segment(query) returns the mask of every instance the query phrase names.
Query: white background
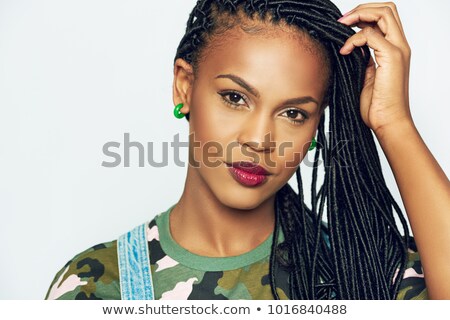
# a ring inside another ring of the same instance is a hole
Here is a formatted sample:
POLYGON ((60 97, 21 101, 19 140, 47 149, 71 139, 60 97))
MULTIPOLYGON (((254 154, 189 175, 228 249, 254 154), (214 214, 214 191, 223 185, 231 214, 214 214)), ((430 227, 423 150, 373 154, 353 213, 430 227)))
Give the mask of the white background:
MULTIPOLYGON (((0 0, 0 299, 42 299, 56 272, 77 253, 95 244, 111 240, 169 207, 179 199, 183 189, 186 167, 177 167, 172 163, 166 168, 140 167, 134 154, 131 167, 103 168, 100 163, 111 160, 103 155, 102 146, 109 141, 123 142, 123 133, 130 133, 131 141, 154 142, 156 152, 155 160, 161 160, 162 143, 171 141, 178 132, 182 141, 187 141, 188 122, 174 118, 171 92, 173 60, 177 46, 184 32, 186 22, 195 0, 138 1, 86 0, 69 1, 53 0, 0 0)), ((450 65, 448 61, 450 32, 450 1, 399 1, 397 3, 412 52, 411 87, 411 106, 415 123, 429 147, 447 173, 450 165, 449 138, 449 105, 448 101, 450 65)), ((386 180, 397 200, 401 201, 389 167, 383 157, 386 180)), ((335 0, 343 13, 353 8, 359 1, 335 0)), ((187 152, 183 152, 181 157, 185 161, 187 152)), ((305 186, 309 186, 309 179, 305 178, 305 186)))

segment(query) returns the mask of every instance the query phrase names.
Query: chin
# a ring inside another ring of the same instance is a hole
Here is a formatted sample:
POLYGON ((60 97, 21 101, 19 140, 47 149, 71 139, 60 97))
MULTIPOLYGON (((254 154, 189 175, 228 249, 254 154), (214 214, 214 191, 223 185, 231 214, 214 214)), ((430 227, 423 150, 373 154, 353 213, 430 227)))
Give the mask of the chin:
POLYGON ((240 190, 232 191, 234 190, 225 190, 221 189, 217 197, 222 204, 231 208, 243 210, 251 210, 256 208, 260 206, 263 202, 267 200, 262 194, 254 190, 250 190, 247 192, 240 190))

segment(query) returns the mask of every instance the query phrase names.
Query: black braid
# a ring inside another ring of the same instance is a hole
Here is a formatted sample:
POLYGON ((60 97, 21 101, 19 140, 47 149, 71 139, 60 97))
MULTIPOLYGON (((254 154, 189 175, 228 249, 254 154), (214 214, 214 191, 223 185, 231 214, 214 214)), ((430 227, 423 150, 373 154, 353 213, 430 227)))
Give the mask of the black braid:
POLYGON ((195 69, 210 38, 238 24, 219 18, 225 15, 237 18, 243 12, 248 20, 269 18, 274 25, 282 21, 307 33, 325 53, 329 65, 330 77, 327 99, 329 103, 329 138, 325 134, 325 115, 321 119, 318 129, 318 147, 315 152, 311 196, 311 210, 304 204, 301 174, 298 167, 296 174, 299 193, 297 194, 288 183, 277 192, 275 204, 276 221, 270 263, 269 277, 274 298, 279 299, 276 289, 276 260, 290 269, 290 299, 395 299, 406 267, 408 242, 409 238, 407 223, 400 209, 387 188, 382 174, 381 165, 371 131, 362 121, 359 109, 359 98, 370 53, 366 46, 345 57, 338 52, 348 37, 355 33, 352 29, 338 22, 341 13, 335 5, 327 0, 304 1, 300 0, 199 0, 190 15, 185 34, 178 47, 175 59, 182 58, 193 65, 195 69), (324 181, 317 192, 318 163, 322 160, 324 171, 324 181), (394 210, 401 222, 404 236, 400 233, 394 218, 394 210), (285 242, 277 244, 279 228, 284 233, 285 242), (324 227, 323 218, 325 209, 328 226, 324 227))

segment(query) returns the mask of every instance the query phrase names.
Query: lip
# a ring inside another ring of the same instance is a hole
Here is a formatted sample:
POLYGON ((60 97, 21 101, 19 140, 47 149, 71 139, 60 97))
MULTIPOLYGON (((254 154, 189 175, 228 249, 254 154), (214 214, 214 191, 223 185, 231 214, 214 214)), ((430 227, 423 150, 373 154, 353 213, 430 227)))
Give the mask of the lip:
POLYGON ((243 161, 238 161, 236 162, 230 163, 226 163, 227 165, 241 170, 252 174, 259 175, 270 175, 270 173, 265 169, 257 164, 253 162, 243 161))
POLYGON ((256 164, 257 163, 242 161, 237 161, 239 162, 226 163, 230 173, 236 181, 245 186, 249 186, 254 187, 263 184, 267 179, 270 173, 262 167, 256 164))

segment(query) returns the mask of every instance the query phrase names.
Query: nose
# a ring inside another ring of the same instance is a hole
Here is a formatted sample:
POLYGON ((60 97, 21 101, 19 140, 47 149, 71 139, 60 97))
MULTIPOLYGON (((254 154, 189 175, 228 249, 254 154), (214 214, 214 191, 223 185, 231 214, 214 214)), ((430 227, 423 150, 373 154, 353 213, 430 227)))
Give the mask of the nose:
POLYGON ((238 140, 240 145, 248 147, 252 149, 257 152, 271 152, 275 147, 275 141, 273 124, 273 120, 266 114, 261 111, 258 115, 257 112, 253 112, 253 114, 248 117, 244 123, 239 133, 238 140))

